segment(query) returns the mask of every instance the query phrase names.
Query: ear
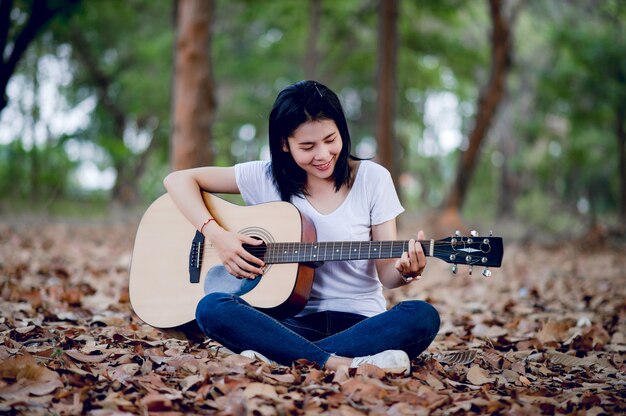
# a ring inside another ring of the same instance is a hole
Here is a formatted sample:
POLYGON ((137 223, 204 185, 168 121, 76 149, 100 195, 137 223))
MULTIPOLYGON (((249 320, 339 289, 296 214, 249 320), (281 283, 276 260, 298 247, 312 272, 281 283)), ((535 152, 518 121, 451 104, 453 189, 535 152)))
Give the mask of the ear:
POLYGON ((283 139, 282 142, 282 150, 285 152, 289 153, 290 151, 288 141, 285 139, 283 139))

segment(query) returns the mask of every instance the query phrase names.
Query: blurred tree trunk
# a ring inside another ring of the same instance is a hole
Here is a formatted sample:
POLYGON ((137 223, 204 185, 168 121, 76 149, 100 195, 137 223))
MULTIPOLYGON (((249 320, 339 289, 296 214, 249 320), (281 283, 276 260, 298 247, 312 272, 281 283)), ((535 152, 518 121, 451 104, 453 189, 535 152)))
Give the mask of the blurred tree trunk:
POLYGON ((177 0, 175 7, 177 16, 176 23, 175 66, 173 104, 173 130, 171 148, 171 169, 179 170, 213 163, 213 153, 211 149, 212 138, 211 133, 216 108, 211 53, 211 36, 214 7, 214 0, 177 0))
POLYGON ((625 126, 626 122, 626 103, 622 101, 617 102, 616 117, 616 137, 618 146, 619 172, 619 184, 620 188, 619 192, 620 196, 620 208, 619 215, 621 224, 626 224, 626 130, 625 126))
POLYGON ((322 9, 322 0, 310 0, 309 25, 309 30, 306 43, 304 63, 304 69, 305 79, 310 80, 316 80, 318 75, 318 64, 320 57, 318 47, 318 42, 322 9))
POLYGON ((516 133, 515 125, 530 123, 528 115, 533 113, 533 109, 536 104, 536 99, 534 93, 536 86, 533 82, 532 75, 526 72, 519 73, 519 80, 510 92, 503 98, 501 114, 497 136, 500 141, 498 147, 502 157, 500 170, 501 174, 499 188, 497 214, 499 218, 513 217, 516 201, 520 194, 522 187, 522 179, 519 171, 511 166, 511 160, 520 150, 520 143, 531 142, 532 137, 522 137, 520 132, 516 133))
POLYGON ((30 8, 27 21, 21 28, 11 30, 11 14, 14 8, 14 0, 0 0, 0 112, 5 108, 8 103, 8 98, 6 94, 6 89, 9 81, 14 73, 21 58, 28 47, 40 31, 55 15, 65 12, 70 12, 74 5, 78 4, 80 0, 67 0, 63 1, 59 0, 50 1, 44 0, 34 0, 30 2, 30 8), (14 39, 8 38, 13 31, 17 31, 14 39))
POLYGON ((379 37, 378 70, 378 95, 376 124, 379 162, 389 170, 397 188, 399 171, 397 146, 394 129, 396 82, 397 55, 398 41, 397 25, 398 17, 398 0, 379 0, 379 37))
POLYGON ((501 178, 500 179, 497 209, 497 213, 498 217, 502 218, 510 216, 513 211, 515 202, 518 192, 517 175, 511 171, 510 163, 510 159, 516 154, 518 149, 517 142, 513 136, 514 126, 514 122, 513 113, 514 109, 512 104, 505 98, 501 104, 502 110, 500 120, 494 128, 494 132, 499 141, 498 148, 501 156, 500 165, 501 178))
POLYGON ((469 147, 461 153, 455 179, 446 199, 443 204, 441 215, 441 225, 448 232, 452 230, 446 224, 456 228, 461 224, 460 213, 466 198, 471 179, 477 164, 481 145, 486 137, 500 103, 505 94, 505 84, 511 65, 512 42, 511 35, 511 22, 504 14, 502 0, 489 0, 489 7, 492 25, 492 29, 490 41, 491 47, 491 64, 489 81, 486 87, 479 96, 477 104, 477 112, 475 124, 469 136, 469 147))

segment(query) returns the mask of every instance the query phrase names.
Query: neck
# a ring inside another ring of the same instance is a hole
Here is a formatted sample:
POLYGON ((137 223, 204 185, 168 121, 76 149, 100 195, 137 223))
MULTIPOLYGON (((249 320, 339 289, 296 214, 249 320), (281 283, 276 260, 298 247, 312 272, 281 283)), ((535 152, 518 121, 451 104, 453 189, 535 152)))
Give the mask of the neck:
MULTIPOLYGON (((267 243, 267 253, 264 259, 267 263, 282 263, 350 260, 371 259, 399 258, 403 252, 408 251, 408 240, 403 241, 348 241, 301 243, 267 243)), ((420 241, 426 255, 432 256, 433 241, 420 241)))

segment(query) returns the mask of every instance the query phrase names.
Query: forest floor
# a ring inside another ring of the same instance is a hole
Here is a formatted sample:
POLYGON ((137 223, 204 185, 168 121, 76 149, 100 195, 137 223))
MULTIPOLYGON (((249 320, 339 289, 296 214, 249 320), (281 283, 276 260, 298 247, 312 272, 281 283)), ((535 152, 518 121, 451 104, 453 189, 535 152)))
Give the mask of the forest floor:
POLYGON ((322 371, 304 360, 289 367, 266 364, 220 350, 213 342, 174 339, 142 323, 132 312, 128 297, 128 272, 136 223, 125 221, 91 223, 87 221, 17 222, 0 221, 0 414, 217 414, 240 415, 303 414, 406 415, 506 414, 513 415, 560 414, 600 415, 626 413, 626 238, 601 232, 585 238, 544 245, 506 241, 503 266, 486 279, 476 269, 472 277, 463 268, 453 277, 448 264, 432 259, 422 280, 406 287, 387 292, 390 305, 405 299, 426 299, 441 313, 442 325, 438 336, 429 349, 413 362, 411 375, 398 376, 368 365, 357 370, 322 371))

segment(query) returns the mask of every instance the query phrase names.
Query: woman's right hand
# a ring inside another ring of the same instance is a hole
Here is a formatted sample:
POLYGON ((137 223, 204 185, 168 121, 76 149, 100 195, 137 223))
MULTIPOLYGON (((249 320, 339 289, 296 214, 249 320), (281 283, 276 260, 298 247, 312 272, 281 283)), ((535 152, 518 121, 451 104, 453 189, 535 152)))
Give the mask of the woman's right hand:
POLYGON ((263 243, 261 240, 226 230, 218 226, 214 226, 210 234, 210 240, 215 248, 222 263, 228 272, 235 277, 252 279, 263 273, 262 267, 264 266, 264 262, 247 251, 242 246, 242 244, 259 245, 263 243))

